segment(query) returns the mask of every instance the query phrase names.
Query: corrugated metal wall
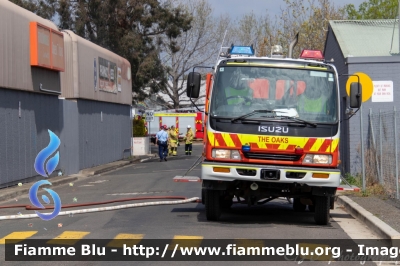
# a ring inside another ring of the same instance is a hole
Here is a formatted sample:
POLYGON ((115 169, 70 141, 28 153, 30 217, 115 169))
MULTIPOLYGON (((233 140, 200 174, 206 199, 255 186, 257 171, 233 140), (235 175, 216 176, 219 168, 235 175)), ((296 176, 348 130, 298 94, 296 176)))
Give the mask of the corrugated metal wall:
POLYGON ((60 124, 62 129, 60 136, 61 141, 60 150, 60 161, 59 165, 64 175, 70 175, 79 172, 79 158, 80 160, 79 151, 79 121, 78 106, 76 101, 61 100, 62 106, 62 111, 60 124))
MULTIPOLYGON (((399 110, 398 104, 400 100, 399 88, 400 80, 399 72, 400 66, 400 58, 394 57, 392 59, 397 59, 399 62, 380 62, 382 63, 373 62, 369 63, 365 62, 357 64, 353 63, 349 65, 349 73, 361 72, 365 73, 374 81, 393 81, 393 102, 374 102, 370 99, 363 103, 363 108, 362 112, 363 120, 363 132, 365 147, 364 149, 366 153, 369 140, 369 109, 371 109, 373 113, 378 113, 379 110, 386 111, 393 111, 394 105, 399 110)), ((361 173, 361 154, 360 115, 360 110, 356 115, 351 118, 349 133, 350 145, 350 155, 351 167, 350 171, 352 174, 361 173)), ((391 57, 387 57, 388 60, 391 57)))
POLYGON ((130 106, 85 100, 72 101, 66 100, 60 100, 57 96, 6 89, 0 87, 0 187, 17 184, 20 180, 40 178, 34 168, 35 159, 38 153, 49 144, 49 137, 48 130, 52 131, 61 139, 60 154, 60 162, 54 174, 61 170, 64 175, 74 174, 83 169, 123 159, 123 150, 130 148, 131 133, 130 106), (19 108, 19 102, 21 102, 21 112, 19 108))
MULTIPOLYGON (((346 64, 345 59, 330 26, 325 49, 325 57, 329 62, 332 57, 339 74, 352 74, 356 72, 361 72, 365 73, 374 81, 393 81, 394 98, 394 102, 372 102, 371 99, 363 103, 363 130, 365 147, 367 147, 369 133, 369 121, 368 117, 370 107, 374 113, 379 112, 379 108, 383 111, 392 111, 397 102, 400 100, 400 96, 397 92, 396 89, 400 83, 400 78, 398 74, 398 70, 400 66, 400 60, 395 57, 375 57, 351 58, 350 61, 359 61, 359 63, 350 63, 346 64)), ((344 120, 349 117, 345 113, 347 105, 348 107, 346 88, 348 76, 340 76, 341 114, 342 119, 341 128, 340 150, 342 163, 342 174, 349 173, 356 174, 361 172, 361 152, 360 115, 360 111, 349 120, 344 120)))
POLYGON ((350 151, 349 130, 349 121, 342 119, 346 117, 345 111, 348 104, 346 97, 346 84, 348 77, 339 75, 348 73, 348 67, 345 63, 345 60, 335 36, 330 26, 329 27, 324 54, 325 57, 328 62, 332 59, 335 61, 332 63, 337 69, 339 77, 340 99, 340 114, 342 121, 340 125, 340 145, 339 143, 340 157, 342 163, 340 167, 342 171, 342 175, 350 171, 350 156, 349 149, 350 151))
POLYGON ((59 114, 61 110, 61 106, 57 96, 26 92, 22 91, 4 89, 0 88, 0 184, 16 183, 16 181, 31 177, 37 176, 34 167, 35 158, 40 151, 48 145, 49 141, 48 129, 59 135, 61 130, 59 114), (19 103, 21 103, 21 111, 19 111, 19 103))
POLYGON ((117 104, 84 100, 78 100, 77 104, 78 108, 79 122, 79 168, 84 169, 118 160, 122 158, 124 149, 129 149, 131 145, 131 135, 130 106, 117 104))

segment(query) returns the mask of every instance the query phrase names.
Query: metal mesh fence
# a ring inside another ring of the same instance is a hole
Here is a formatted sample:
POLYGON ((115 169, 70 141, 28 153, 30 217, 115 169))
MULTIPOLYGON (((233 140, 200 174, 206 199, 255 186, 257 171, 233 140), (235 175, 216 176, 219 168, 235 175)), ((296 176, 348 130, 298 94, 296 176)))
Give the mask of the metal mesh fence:
POLYGON ((385 191, 390 197, 399 199, 399 183, 398 178, 400 174, 399 171, 399 154, 397 150, 399 143, 400 130, 398 125, 400 122, 400 114, 397 110, 381 112, 381 111, 373 113, 370 109, 369 120, 369 134, 367 146, 365 150, 365 171, 366 181, 368 185, 379 183, 384 187, 385 191))

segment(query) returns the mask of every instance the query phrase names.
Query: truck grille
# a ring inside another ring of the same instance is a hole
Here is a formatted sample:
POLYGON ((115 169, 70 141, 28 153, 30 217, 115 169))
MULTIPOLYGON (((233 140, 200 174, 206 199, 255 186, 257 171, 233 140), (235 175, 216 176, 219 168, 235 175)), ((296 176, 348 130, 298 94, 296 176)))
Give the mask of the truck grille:
POLYGON ((300 160, 301 156, 302 155, 297 155, 279 154, 274 154, 262 153, 246 152, 248 153, 244 153, 244 156, 249 159, 254 159, 271 160, 290 161, 296 161, 300 160))

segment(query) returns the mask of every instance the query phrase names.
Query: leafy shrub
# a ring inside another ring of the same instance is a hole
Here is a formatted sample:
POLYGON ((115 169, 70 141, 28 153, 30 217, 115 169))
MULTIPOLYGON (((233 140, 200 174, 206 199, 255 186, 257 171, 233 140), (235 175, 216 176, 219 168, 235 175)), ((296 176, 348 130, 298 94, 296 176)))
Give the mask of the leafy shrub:
POLYGON ((135 117, 137 118, 133 119, 133 137, 145 137, 146 135, 145 120, 140 117, 135 117))

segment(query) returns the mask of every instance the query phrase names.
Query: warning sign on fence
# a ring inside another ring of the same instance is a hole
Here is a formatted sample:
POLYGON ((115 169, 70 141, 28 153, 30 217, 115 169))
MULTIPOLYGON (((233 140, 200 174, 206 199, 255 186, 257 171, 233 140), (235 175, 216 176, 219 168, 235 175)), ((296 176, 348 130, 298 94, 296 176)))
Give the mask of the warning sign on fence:
POLYGON ((393 102, 393 81, 373 81, 374 90, 372 96, 372 102, 393 102))

